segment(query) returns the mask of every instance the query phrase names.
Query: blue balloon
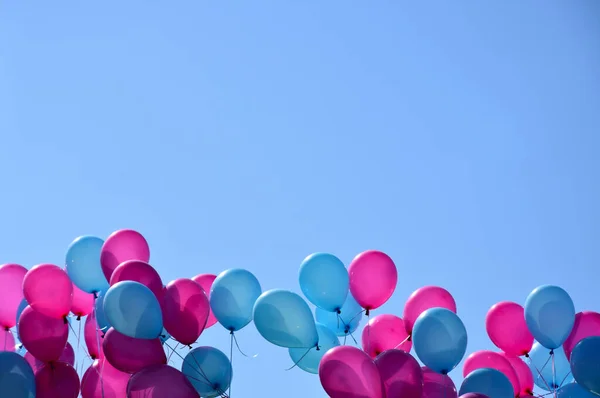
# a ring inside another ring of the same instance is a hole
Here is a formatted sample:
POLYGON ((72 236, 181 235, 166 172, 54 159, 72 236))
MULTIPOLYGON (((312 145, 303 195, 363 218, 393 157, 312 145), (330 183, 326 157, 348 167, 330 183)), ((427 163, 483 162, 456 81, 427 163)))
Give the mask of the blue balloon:
POLYGON ((459 396, 469 393, 477 393, 482 394, 490 398, 515 398, 515 393, 511 383, 505 375, 496 369, 482 368, 469 373, 463 381, 459 391, 459 396))
POLYGON ((217 397, 222 395, 229 388, 232 378, 232 366, 230 361, 224 353, 215 348, 206 346, 192 349, 186 356, 182 365, 182 373, 186 376, 200 396, 205 397, 217 397))
POLYGON ((582 339, 574 348, 571 354, 571 368, 575 379, 578 384, 595 394, 600 395, 600 336, 593 336, 582 339))
POLYGON ((163 329, 159 338, 162 344, 164 345, 166 341, 168 341, 171 337, 171 336, 163 326, 163 329))
POLYGON ((81 236, 74 240, 69 247, 67 251, 65 264, 67 272, 73 283, 80 289, 88 293, 97 293, 103 290, 107 290, 109 285, 103 272, 100 261, 100 254, 104 241, 98 237, 90 236, 81 236))
POLYGON ((221 325, 226 329, 230 331, 238 331, 247 325, 252 321, 253 307, 255 303, 262 291, 260 284, 256 277, 249 271, 242 269, 230 269, 219 274, 212 284, 210 295, 210 304, 213 314, 221 325))
POLYGON ((363 310, 350 293, 348 293, 346 300, 339 313, 326 311, 317 307, 315 310, 316 321, 326 326, 333 331, 339 336, 346 336, 355 332, 358 327, 359 326, 363 316, 363 310))
POLYGON ((419 359, 428 367, 437 373, 446 374, 456 367, 463 357, 466 351, 467 343, 467 333, 464 324, 454 312, 444 308, 433 308, 423 312, 417 319, 414 324, 412 336, 414 349, 419 359))
POLYGON ((289 354, 293 362, 300 368, 310 373, 318 374, 318 370, 321 359, 330 349, 340 345, 339 339, 338 338, 333 331, 324 325, 317 323, 316 324, 318 335, 318 351, 317 347, 309 348, 289 348, 289 354))
POLYGON ((549 349, 555 349, 561 346, 569 335, 573 327, 575 320, 575 308, 572 300, 567 292, 560 287, 548 285, 544 285, 533 290, 529 295, 525 304, 525 318, 528 329, 539 343, 549 349))
POLYGON ((590 392, 580 385, 576 383, 567 383, 557 391, 557 398, 598 398, 598 396, 590 392))
POLYGON ((21 314, 28 305, 26 299, 23 299, 19 305, 16 316, 16 330, 18 336, 19 334, 19 322, 20 316, 21 314))
POLYGON ((104 312, 108 320, 114 329, 123 334, 132 338, 147 339, 151 339, 158 338, 162 332, 163 328, 162 313, 160 305, 154 293, 147 287, 137 282, 131 281, 123 281, 115 284, 107 291, 103 301, 104 312))
POLYGON ((570 365, 563 350, 562 346, 553 350, 554 358, 554 367, 552 364, 552 358, 550 355, 550 350, 541 345, 539 342, 536 342, 529 354, 530 360, 528 364, 534 377, 534 381, 537 386, 547 391, 553 391, 566 383, 570 383, 573 379, 571 372, 570 365))
POLYGON ((290 291, 279 289, 274 289, 264 293, 259 297, 254 306, 254 322, 257 329, 262 336, 268 341, 278 346, 289 348, 309 348, 316 347, 318 342, 318 334, 311 310, 306 302, 298 295, 290 291))
POLYGON ((36 389, 34 373, 31 367, 25 359, 17 353, 9 352, 0 352, 0 396, 14 398, 35 398, 36 394, 36 389))
POLYGON ((334 312, 340 311, 346 299, 349 289, 349 279, 348 272, 342 261, 332 254, 324 253, 315 253, 307 257, 301 264, 299 274, 299 282, 302 292, 312 304, 327 311, 334 312))
POLYGON ((98 293, 94 305, 94 312, 98 326, 99 330, 102 330, 105 334, 112 325, 109 321, 105 314, 103 302, 107 292, 107 290, 104 290, 98 293))

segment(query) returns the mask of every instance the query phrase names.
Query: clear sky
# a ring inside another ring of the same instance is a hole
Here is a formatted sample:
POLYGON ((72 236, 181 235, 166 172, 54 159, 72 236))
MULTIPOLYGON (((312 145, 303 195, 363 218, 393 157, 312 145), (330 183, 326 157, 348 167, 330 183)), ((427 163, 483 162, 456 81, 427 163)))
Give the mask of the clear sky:
MULTIPOLYGON (((151 244, 152 261, 165 281, 239 266, 253 271, 265 289, 286 288, 299 292, 297 269, 304 256, 316 251, 330 251, 346 262, 367 248, 388 252, 397 263, 399 278, 396 294, 378 313, 400 314, 407 296, 421 285, 438 284, 452 291, 469 333, 469 352, 491 347, 483 325, 488 307, 501 300, 524 301, 529 292, 539 284, 557 283, 569 291, 579 309, 599 309, 598 280, 600 222, 600 2, 596 1, 362 1, 264 1, 230 2, 109 0, 100 2, 6 1, 0 6, 0 262, 17 262, 29 267, 42 262, 63 263, 67 245, 80 234, 104 236, 121 227, 140 230, 151 244)), ((296 369, 286 372, 291 363, 286 351, 261 340, 252 324, 238 334, 242 349, 258 358, 234 357, 233 398, 324 396, 317 377, 296 369)), ((229 334, 215 325, 199 341, 228 351, 229 334)), ((459 381, 461 368, 452 373, 459 381)))

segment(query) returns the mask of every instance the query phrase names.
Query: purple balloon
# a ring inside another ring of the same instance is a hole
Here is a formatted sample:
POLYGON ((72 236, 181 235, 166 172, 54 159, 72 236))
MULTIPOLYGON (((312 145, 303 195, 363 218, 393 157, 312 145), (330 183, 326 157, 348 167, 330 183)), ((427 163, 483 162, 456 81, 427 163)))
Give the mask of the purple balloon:
POLYGON ((123 372, 130 373, 135 373, 151 365, 166 364, 167 360, 165 352, 159 338, 153 339, 138 339, 123 335, 111 327, 104 337, 102 345, 105 358, 115 368, 123 372))
POLYGON ((403 350, 392 349, 384 352, 375 359, 375 364, 378 369, 383 382, 387 397, 421 398, 423 391, 423 376, 421 368, 416 359, 403 350))
POLYGON ((50 317, 34 310, 31 306, 27 306, 22 313, 19 320, 19 334, 24 347, 37 359, 44 362, 50 362, 58 360, 63 353, 67 343, 69 329, 68 324, 64 320, 50 317))
POLYGON ((97 360, 88 369, 83 376, 81 384, 81 394, 83 398, 121 398, 126 397, 126 393, 127 385, 131 375, 120 371, 116 369, 107 361, 103 359, 97 360))
POLYGON ((448 376, 437 373, 426 367, 422 367, 423 377, 423 398, 457 398, 457 393, 456 388, 452 380, 448 376))
POLYGON ((37 398, 78 398, 80 390, 80 381, 76 370, 69 364, 62 362, 51 363, 45 365, 35 373, 36 395, 37 398))
POLYGON ((204 330, 210 311, 210 305, 207 297, 201 286, 193 280, 181 278, 170 282, 166 287, 162 304, 164 327, 172 338, 185 345, 190 345, 196 341, 204 330))
POLYGON ((122 281, 134 281, 143 284, 151 290, 160 301, 163 291, 163 283, 157 271, 152 266, 145 262, 137 260, 129 260, 122 263, 114 269, 110 281, 110 286, 122 281))
POLYGON ((113 271, 122 263, 129 260, 136 260, 148 262, 150 257, 150 252, 148 244, 144 237, 138 231, 124 229, 112 233, 105 241, 101 250, 101 257, 100 259, 103 272, 108 282, 110 282, 113 271))
POLYGON ((131 378, 127 387, 127 398, 162 398, 166 397, 173 398, 199 398, 199 394, 195 390, 187 378, 181 372, 174 368, 166 365, 154 365, 146 368, 134 374, 131 378))

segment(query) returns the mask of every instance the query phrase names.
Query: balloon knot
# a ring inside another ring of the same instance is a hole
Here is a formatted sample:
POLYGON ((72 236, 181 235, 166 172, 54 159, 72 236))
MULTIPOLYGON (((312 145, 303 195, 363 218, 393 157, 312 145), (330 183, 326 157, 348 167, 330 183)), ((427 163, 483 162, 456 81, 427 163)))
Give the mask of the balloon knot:
POLYGON ((448 371, 446 370, 442 370, 440 373, 443 375, 447 375, 448 373, 448 371))
POLYGON ((234 331, 232 330, 230 330, 230 335, 233 335, 234 333, 234 331))
POLYGON ((527 358, 529 358, 530 357, 528 353, 526 353, 523 355, 527 358))
POLYGON ((552 348, 550 351, 550 355, 554 355, 554 351, 552 348))
POLYGON ((367 317, 370 315, 370 310, 368 309, 366 309, 365 314, 367 317))
POLYGON ((336 312, 338 315, 341 314, 341 309, 337 309, 336 312))
POLYGON ((192 345, 188 345, 188 347, 191 351, 193 349, 192 345))
POLYGON ((320 351, 320 348, 318 344, 316 347, 316 351, 320 351))
POLYGON ((410 341, 408 342, 412 341, 412 334, 410 334, 407 339, 407 341, 410 341))
POLYGON ((6 331, 9 331, 11 329, 8 327, 4 327, 5 332, 6 331))
POLYGON ((64 316, 63 318, 64 324, 68 324, 68 320, 67 316, 64 316))
POLYGON ((78 315, 76 319, 78 321, 82 320, 81 319, 81 315, 78 315))
POLYGON ((93 292, 94 299, 98 299, 98 293, 97 292, 93 292))

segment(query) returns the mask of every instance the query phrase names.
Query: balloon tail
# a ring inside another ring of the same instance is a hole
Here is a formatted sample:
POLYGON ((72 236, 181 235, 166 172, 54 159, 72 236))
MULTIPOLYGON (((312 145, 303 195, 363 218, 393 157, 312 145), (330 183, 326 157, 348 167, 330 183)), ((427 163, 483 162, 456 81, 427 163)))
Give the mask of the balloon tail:
POLYGON ((295 368, 308 354, 312 348, 309 348, 300 358, 299 360, 295 362, 293 366, 285 370, 288 371, 289 371, 295 368))
POLYGON ((346 345, 346 342, 348 334, 347 334, 344 336, 343 345, 346 345))
POLYGON ((554 350, 551 350, 550 353, 551 358, 552 362, 552 379, 553 377, 552 384, 553 382, 552 389, 554 398, 556 398, 557 385, 556 384, 556 378, 555 359, 554 350))
POLYGON ((370 320, 370 315, 369 310, 366 310, 367 322, 367 352, 369 356, 371 356, 370 351, 370 343, 371 345, 370 336, 370 324, 369 326, 370 320))
POLYGON ((239 344, 235 335, 236 334, 232 334, 233 338, 233 340, 238 350, 244 357, 251 358, 256 358, 258 355, 258 353, 251 356, 245 354, 240 348, 239 344))

